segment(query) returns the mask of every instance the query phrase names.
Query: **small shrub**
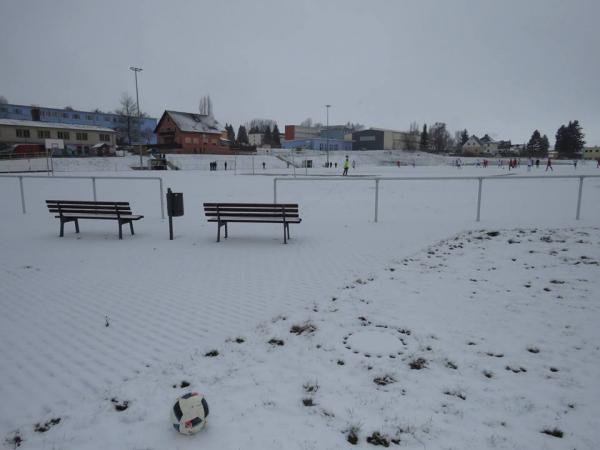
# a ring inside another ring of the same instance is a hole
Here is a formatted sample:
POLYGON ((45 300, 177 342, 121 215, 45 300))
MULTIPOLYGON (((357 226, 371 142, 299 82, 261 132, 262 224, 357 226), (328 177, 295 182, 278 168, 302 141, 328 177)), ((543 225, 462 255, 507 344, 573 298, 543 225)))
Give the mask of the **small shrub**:
POLYGON ((268 341, 268 343, 274 346, 282 346, 284 345, 284 341, 279 339, 272 338, 272 339, 268 341))
POLYGON ((319 387, 318 383, 316 382, 312 383, 305 383, 303 386, 304 389, 306 393, 315 393, 318 391, 319 387))
POLYGON ((378 385, 383 386, 397 382, 394 378, 389 375, 385 375, 381 377, 376 377, 373 381, 374 383, 378 385))
POLYGON ((483 371, 484 376, 488 378, 492 378, 493 376, 493 372, 486 370, 483 371))
POLYGON ((215 357, 219 355, 219 354, 218 350, 215 349, 208 352, 203 356, 208 357, 215 357))
POLYGON ((61 419, 62 418, 53 418, 46 422, 42 424, 43 423, 36 423, 34 426, 34 431, 37 432, 42 433, 48 431, 51 427, 56 425, 60 423, 61 419))
POLYGON ((536 354, 540 352, 539 348, 535 347, 531 347, 527 348, 527 352, 528 350, 531 354, 532 353, 536 354))

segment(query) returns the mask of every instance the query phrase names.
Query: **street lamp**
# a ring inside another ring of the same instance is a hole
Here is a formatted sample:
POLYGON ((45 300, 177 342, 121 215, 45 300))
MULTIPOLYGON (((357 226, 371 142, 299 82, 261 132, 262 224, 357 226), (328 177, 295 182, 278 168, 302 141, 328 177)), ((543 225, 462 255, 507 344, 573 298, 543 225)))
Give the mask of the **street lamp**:
MULTIPOLYGON (((137 115, 138 117, 138 128, 140 128, 141 128, 140 117, 139 101, 138 86, 137 77, 137 73, 142 71, 142 69, 140 68, 134 67, 130 67, 130 68, 134 73, 135 78, 136 94, 137 115)), ((142 147, 140 144, 139 148, 140 156, 140 170, 142 169, 143 165, 142 151, 142 147)), ((138 132, 141 136, 141 132, 140 129, 138 129, 138 132)))
POLYGON ((326 136, 326 142, 327 160, 327 167, 329 167, 329 109, 332 105, 328 104, 324 106, 326 106, 327 115, 326 136))

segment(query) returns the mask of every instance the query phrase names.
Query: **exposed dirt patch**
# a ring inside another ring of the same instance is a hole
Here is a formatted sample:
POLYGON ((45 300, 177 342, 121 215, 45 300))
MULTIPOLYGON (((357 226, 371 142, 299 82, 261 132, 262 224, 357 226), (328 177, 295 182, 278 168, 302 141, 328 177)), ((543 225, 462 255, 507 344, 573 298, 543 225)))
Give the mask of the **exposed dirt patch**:
POLYGON ((418 358, 409 362, 409 367, 414 370, 419 370, 423 369, 427 367, 427 361, 423 358, 418 358))
POLYGON ((274 346, 282 346, 284 345, 284 341, 279 339, 273 338, 272 339, 268 341, 268 343, 274 346))
POLYGON ((124 401, 120 401, 116 398, 112 398, 111 401, 113 404, 116 411, 121 412, 127 410, 129 405, 129 401, 125 400, 124 401))
POLYGON ((315 332, 317 328, 316 327, 312 322, 308 321, 301 324, 297 324, 292 326, 290 329, 290 333, 298 335, 301 335, 305 333, 307 334, 311 334, 315 332))
POLYGON ((372 433, 372 435, 367 437, 366 440, 369 443, 375 446, 378 446, 389 447, 390 443, 389 439, 385 436, 383 436, 378 432, 377 431, 372 433))
POLYGON ((218 350, 214 349, 210 351, 204 354, 206 355, 203 356, 208 357, 215 357, 219 355, 219 354, 218 350))
POLYGON ((373 381, 374 383, 378 385, 383 386, 394 383, 397 381, 391 376, 386 374, 386 375, 380 377, 376 377, 373 381))
POLYGON ((43 423, 36 423, 34 426, 34 431, 36 432, 43 433, 47 431, 54 426, 59 424, 61 420, 60 416, 57 418, 53 418, 43 423))
POLYGON ((540 432, 544 434, 545 434, 558 438, 562 438, 563 436, 563 432, 559 429, 555 427, 554 429, 545 429, 540 432))

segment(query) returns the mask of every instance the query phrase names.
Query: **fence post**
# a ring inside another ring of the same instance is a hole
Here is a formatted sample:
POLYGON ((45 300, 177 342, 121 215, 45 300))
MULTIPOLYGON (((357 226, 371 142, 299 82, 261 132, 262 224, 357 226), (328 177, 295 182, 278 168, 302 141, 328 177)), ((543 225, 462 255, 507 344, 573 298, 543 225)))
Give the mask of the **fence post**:
POLYGON ((482 184, 483 178, 479 176, 478 183, 478 191, 477 208, 477 212, 476 221, 479 222, 480 220, 481 200, 482 188, 482 184))
POLYGON ((274 193, 274 198, 273 203, 276 204, 277 202, 277 178, 275 178, 273 179, 274 187, 273 185, 274 193))
POLYGON ((96 186, 96 181, 95 177, 92 177, 93 193, 93 197, 94 201, 97 201, 96 186))
POLYGON ((22 208, 23 214, 26 214, 26 210, 24 193, 23 182, 23 177, 19 175, 20 191, 21 196, 22 208))
POLYGON ((378 221, 378 207, 379 187, 379 179, 376 179, 375 182, 375 213, 374 222, 377 223, 378 221))
POLYGON ((161 176, 159 179, 160 196, 161 208, 161 216, 163 220, 165 217, 164 204, 163 185, 163 181, 161 176))
POLYGON ((578 198, 577 203, 576 220, 580 220, 581 198, 582 200, 582 190, 584 177, 580 175, 579 179, 579 183, 578 198))

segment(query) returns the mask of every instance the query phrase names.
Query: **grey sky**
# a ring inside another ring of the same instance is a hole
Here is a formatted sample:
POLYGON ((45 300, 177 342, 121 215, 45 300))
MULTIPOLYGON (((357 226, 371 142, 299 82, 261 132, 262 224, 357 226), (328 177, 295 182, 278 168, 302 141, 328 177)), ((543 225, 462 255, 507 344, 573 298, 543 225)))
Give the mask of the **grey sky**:
POLYGON ((440 0, 436 1, 272 0, 238 1, 14 0, 0 0, 0 93, 12 103, 108 110, 116 109, 121 92, 135 93, 131 64, 144 68, 139 79, 141 109, 158 117, 164 109, 197 111, 199 97, 210 93, 217 120, 238 125, 253 118, 270 118, 282 125, 301 122, 306 116, 325 123, 325 104, 331 102, 330 123, 359 122, 365 125, 406 130, 412 120, 421 124, 445 121, 451 131, 467 127, 469 132, 524 143, 535 128, 548 135, 553 146, 557 127, 573 119, 580 119, 588 144, 600 144, 600 0, 440 0))

